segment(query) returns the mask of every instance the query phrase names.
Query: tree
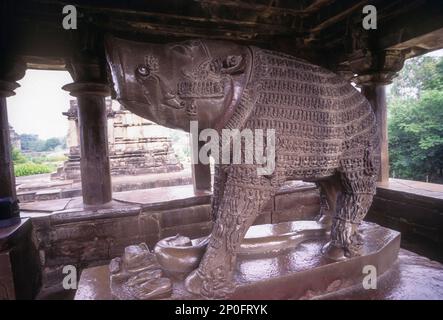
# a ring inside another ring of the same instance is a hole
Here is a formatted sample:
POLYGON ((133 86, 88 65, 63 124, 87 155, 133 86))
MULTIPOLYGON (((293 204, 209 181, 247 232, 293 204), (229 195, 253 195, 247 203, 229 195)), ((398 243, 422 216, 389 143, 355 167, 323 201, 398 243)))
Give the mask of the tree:
POLYGON ((41 149, 44 143, 43 141, 38 138, 38 135, 32 134, 21 134, 20 137, 22 149, 24 151, 40 151, 36 149, 41 149))
POLYGON ((50 138, 46 140, 39 139, 38 135, 32 134, 21 134, 20 137, 22 149, 24 151, 29 151, 40 152, 51 151, 55 149, 56 147, 66 145, 64 139, 54 138, 50 138))
POLYGON ((57 138, 51 138, 45 141, 45 150, 43 151, 49 151, 54 150, 57 146, 61 145, 61 141, 57 138))
POLYGON ((12 159, 14 163, 15 164, 19 164, 27 162, 27 160, 25 156, 21 153, 21 151, 15 148, 13 148, 12 151, 12 159))
POLYGON ((420 57, 407 62, 398 79, 394 83, 390 91, 389 116, 388 121, 391 176, 409 179, 443 183, 443 58, 420 57))
POLYGON ((403 68, 396 79, 394 81, 390 89, 390 97, 394 99, 397 98, 419 98, 422 90, 427 89, 430 84, 434 82, 438 74, 436 67, 438 59, 426 56, 419 56, 419 57, 406 61, 403 68))

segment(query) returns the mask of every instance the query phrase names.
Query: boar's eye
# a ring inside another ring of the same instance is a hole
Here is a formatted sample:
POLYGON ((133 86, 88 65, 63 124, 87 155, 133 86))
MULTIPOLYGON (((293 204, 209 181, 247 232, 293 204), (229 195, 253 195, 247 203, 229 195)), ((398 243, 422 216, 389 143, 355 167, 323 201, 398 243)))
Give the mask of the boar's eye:
POLYGON ((145 77, 149 76, 151 73, 151 68, 149 66, 145 65, 141 65, 137 67, 137 73, 142 76, 145 77))

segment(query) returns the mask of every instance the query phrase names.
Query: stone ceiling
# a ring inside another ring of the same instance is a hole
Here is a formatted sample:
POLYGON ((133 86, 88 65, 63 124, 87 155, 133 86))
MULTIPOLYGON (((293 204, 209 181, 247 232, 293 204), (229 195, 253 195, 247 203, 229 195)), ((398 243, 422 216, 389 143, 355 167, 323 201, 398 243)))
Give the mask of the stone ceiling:
POLYGON ((100 37, 106 33, 147 41, 163 42, 191 38, 210 38, 230 40, 288 52, 314 61, 332 64, 343 61, 353 50, 355 37, 365 39, 363 46, 373 49, 382 50, 393 48, 406 51, 406 55, 413 56, 442 47, 443 21, 443 6, 441 1, 425 0, 253 0, 158 0, 85 1, 81 0, 26 0, 20 1, 2 0, 2 19, 6 46, 27 57, 28 66, 38 68, 63 68, 64 60, 74 52, 88 48, 93 51, 100 47, 100 37), (76 5, 78 12, 78 30, 65 31, 62 27, 62 7, 69 4, 76 5), (378 29, 365 32, 361 26, 363 16, 362 9, 367 4, 376 5, 378 15, 378 29))

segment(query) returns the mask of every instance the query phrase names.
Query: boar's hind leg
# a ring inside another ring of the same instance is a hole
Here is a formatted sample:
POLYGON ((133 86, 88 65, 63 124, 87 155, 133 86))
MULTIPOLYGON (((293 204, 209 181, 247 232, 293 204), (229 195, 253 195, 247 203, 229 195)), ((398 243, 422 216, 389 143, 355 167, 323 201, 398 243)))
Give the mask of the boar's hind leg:
POLYGON ((320 213, 318 222, 322 224, 327 227, 331 227, 332 223, 333 216, 336 211, 336 206, 337 194, 341 189, 341 181, 339 176, 336 175, 327 180, 318 181, 316 184, 319 189, 320 195, 320 213))
POLYGON ((185 284, 188 291, 210 298, 225 298, 234 288, 232 278, 236 260, 236 253, 249 227, 275 192, 270 179, 263 176, 257 176, 256 168, 249 166, 232 165, 228 167, 227 178, 217 217, 206 252, 197 270, 193 271, 186 279, 185 284))
POLYGON ((358 230, 358 227, 368 211, 375 193, 376 182, 375 177, 371 175, 367 175, 363 172, 355 172, 351 173, 341 173, 342 191, 338 194, 335 214, 332 225, 331 232, 331 240, 324 248, 328 256, 334 259, 340 259, 358 254, 358 250, 361 244, 361 237, 358 230))

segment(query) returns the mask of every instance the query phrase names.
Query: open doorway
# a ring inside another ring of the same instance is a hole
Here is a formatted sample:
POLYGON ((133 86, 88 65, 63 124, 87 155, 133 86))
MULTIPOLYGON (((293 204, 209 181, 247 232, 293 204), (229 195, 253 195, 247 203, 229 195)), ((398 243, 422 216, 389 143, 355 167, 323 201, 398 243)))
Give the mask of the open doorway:
MULTIPOLYGON (((73 81, 68 71, 27 70, 25 77, 19 81, 20 87, 8 102, 11 141, 13 145, 13 157, 18 198, 21 203, 46 200, 65 199, 81 196, 80 137, 77 100, 61 89, 65 85, 73 81)), ((111 172, 114 191, 121 191, 187 184, 193 183, 190 165, 189 135, 166 128, 139 117, 127 110, 116 101, 106 98, 107 114, 108 142, 111 172)))

